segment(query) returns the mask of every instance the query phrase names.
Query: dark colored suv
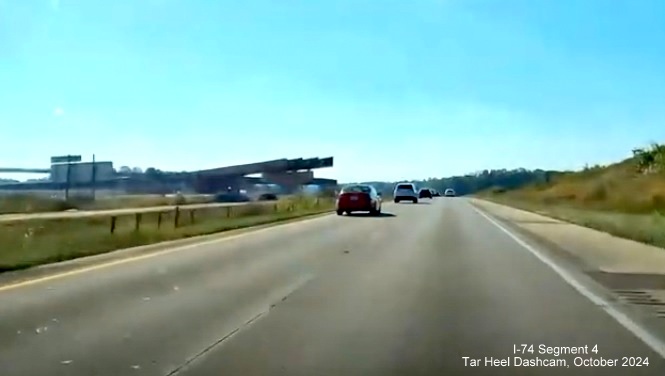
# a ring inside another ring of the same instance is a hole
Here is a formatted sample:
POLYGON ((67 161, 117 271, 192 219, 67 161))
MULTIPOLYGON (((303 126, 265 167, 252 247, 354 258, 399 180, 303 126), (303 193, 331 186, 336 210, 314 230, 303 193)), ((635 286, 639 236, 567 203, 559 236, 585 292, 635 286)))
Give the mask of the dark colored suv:
POLYGON ((431 190, 427 188, 421 188, 419 192, 419 198, 430 198, 430 200, 433 196, 431 190))

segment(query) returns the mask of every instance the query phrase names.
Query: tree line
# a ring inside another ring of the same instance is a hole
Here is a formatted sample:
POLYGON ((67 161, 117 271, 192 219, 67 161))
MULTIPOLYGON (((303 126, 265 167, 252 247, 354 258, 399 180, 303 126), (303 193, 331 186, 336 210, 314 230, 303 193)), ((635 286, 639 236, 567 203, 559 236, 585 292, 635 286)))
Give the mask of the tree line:
MULTIPOLYGON (((489 189, 500 190, 510 190, 533 184, 550 184, 558 176, 580 173, 594 173, 604 171, 608 166, 594 165, 596 166, 587 166, 581 171, 577 172, 535 169, 537 170, 528 170, 523 168, 511 169, 484 170, 476 173, 443 178, 434 178, 412 181, 420 187, 429 187, 442 192, 447 188, 453 188, 460 195, 470 194, 489 189)), ((620 163, 628 163, 635 165, 638 173, 647 174, 660 174, 665 173, 665 144, 653 143, 647 147, 632 149, 633 157, 620 163)), ((382 192, 391 192, 396 182, 369 182, 377 187, 382 192)))
MULTIPOLYGON (((516 169, 502 169, 484 170, 479 172, 464 175, 441 178, 431 178, 423 180, 410 180, 419 187, 426 187, 434 189, 441 192, 448 188, 452 188, 460 195, 466 195, 489 189, 504 190, 508 190, 515 189, 530 184, 542 183, 544 184, 548 183, 558 174, 563 174, 558 171, 537 169, 535 170, 529 170, 522 168, 516 169)), ((381 192, 386 193, 391 193, 394 187, 398 182, 376 182, 364 182, 373 185, 381 192)))

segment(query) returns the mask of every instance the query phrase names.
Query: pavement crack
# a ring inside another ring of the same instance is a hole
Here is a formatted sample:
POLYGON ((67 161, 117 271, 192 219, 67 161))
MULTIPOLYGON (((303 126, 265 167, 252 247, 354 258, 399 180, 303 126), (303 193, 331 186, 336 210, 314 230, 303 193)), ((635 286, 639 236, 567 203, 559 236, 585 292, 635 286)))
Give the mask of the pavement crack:
POLYGON ((188 359, 182 364, 178 366, 164 376, 171 376, 175 375, 186 368, 190 364, 216 347, 237 333, 243 328, 250 325, 262 316, 269 311, 264 311, 259 313, 247 321, 242 325, 238 327, 233 330, 206 347, 198 353, 188 359))
MULTIPOLYGON (((247 327, 252 324, 261 317, 267 314, 279 304, 279 302, 273 302, 263 311, 257 314, 238 327, 212 343, 196 354, 188 359, 183 363, 166 374, 165 376, 172 376, 177 374, 183 370, 189 365, 227 340, 237 333, 242 329, 247 327)), ((311 275, 303 280, 288 293, 281 298, 280 302, 286 301, 288 297, 292 295, 313 278, 311 275)))

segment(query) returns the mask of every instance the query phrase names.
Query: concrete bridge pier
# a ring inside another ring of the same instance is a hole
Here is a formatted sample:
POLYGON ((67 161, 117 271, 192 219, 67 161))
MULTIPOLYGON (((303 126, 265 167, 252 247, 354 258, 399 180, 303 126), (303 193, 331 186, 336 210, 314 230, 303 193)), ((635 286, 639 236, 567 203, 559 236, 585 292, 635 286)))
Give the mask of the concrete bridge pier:
POLYGON ((237 193, 246 186, 246 183, 242 177, 214 176, 198 176, 194 183, 195 190, 200 193, 208 194, 212 194, 226 192, 230 192, 237 193))
POLYGON ((309 184, 314 178, 313 171, 305 171, 303 172, 290 172, 268 173, 263 173, 262 176, 266 181, 279 185, 288 193, 295 193, 303 185, 309 184))

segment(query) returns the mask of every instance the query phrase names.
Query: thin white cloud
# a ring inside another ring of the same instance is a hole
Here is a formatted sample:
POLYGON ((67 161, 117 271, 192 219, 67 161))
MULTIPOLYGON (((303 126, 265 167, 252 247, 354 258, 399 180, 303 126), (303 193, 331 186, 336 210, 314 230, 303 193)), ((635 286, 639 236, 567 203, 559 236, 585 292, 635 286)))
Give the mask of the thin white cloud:
POLYGON ((53 115, 57 117, 63 116, 65 114, 64 109, 60 107, 56 107, 53 112, 53 115))
POLYGON ((52 9, 56 11, 59 10, 60 6, 60 0, 50 0, 50 4, 52 9))

